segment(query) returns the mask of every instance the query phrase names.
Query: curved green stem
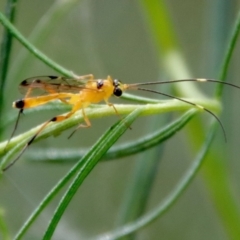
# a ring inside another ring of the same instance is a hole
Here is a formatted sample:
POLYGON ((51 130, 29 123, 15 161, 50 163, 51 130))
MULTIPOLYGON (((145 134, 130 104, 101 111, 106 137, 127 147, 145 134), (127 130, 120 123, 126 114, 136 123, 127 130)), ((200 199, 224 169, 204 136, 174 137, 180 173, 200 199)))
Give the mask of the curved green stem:
MULTIPOLYGON (((183 111, 191 108, 193 106, 177 101, 169 101, 166 103, 156 104, 134 105, 114 105, 117 109, 119 114, 128 114, 137 108, 141 110, 141 115, 149 115, 163 113, 173 111, 183 111)), ((33 136, 41 126, 38 126, 22 134, 11 139, 6 148, 7 141, 0 143, 0 156, 8 152, 2 161, 0 165, 1 169, 8 163, 14 154, 24 146, 31 136, 33 136), (12 149, 14 151, 9 151, 12 149)), ((79 124, 79 122, 83 121, 82 112, 78 111, 73 117, 64 121, 59 123, 49 124, 42 133, 36 140, 48 137, 51 135, 56 135, 64 130, 69 128, 75 125, 79 124)), ((115 114, 115 110, 107 106, 97 109, 87 109, 86 113, 89 118, 96 118, 110 115, 115 114)), ((194 102, 207 108, 219 112, 220 108, 218 102, 210 100, 194 100, 194 102)))
POLYGON ((103 234, 93 239, 97 240, 113 240, 121 237, 126 236, 148 225, 156 219, 163 215, 178 199, 184 191, 189 185, 192 181, 196 175, 196 174, 200 168, 212 142, 216 128, 216 124, 214 123, 211 128, 204 144, 199 152, 199 153, 187 171, 177 185, 165 200, 158 205, 158 206, 148 213, 139 218, 132 223, 127 224, 111 232, 103 234))
MULTIPOLYGON (((4 97, 4 92, 7 75, 10 57, 10 55, 12 47, 12 35, 8 29, 6 29, 8 28, 4 29, 3 36, 1 41, 0 58, 0 70, 1 68, 0 75, 0 125, 2 124, 3 116, 4 97)), ((15 14, 16 10, 17 0, 9 0, 7 1, 6 10, 7 18, 9 18, 9 22, 13 22, 15 18, 15 14)), ((1 128, 0 130, 0 137, 1 135, 1 128)))
POLYGON ((24 37, 9 21, 0 11, 0 21, 17 40, 24 46, 35 56, 47 65, 58 72, 65 76, 70 77, 74 77, 74 73, 68 70, 67 70, 60 65, 55 62, 48 57, 39 50, 24 37))

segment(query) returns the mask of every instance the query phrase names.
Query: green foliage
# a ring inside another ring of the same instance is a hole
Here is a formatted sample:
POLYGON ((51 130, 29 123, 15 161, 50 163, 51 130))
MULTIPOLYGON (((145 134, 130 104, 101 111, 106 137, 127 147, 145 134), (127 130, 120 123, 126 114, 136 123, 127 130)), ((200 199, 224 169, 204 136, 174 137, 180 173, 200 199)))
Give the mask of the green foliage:
MULTIPOLYGON (((64 174, 58 182, 41 201, 16 234, 15 239, 25 239, 30 226, 36 224, 41 214, 51 203, 56 201, 60 191, 65 191, 55 208, 55 210, 45 231, 30 234, 38 238, 51 239, 57 227, 67 208, 72 201, 80 187, 100 160, 109 160, 104 164, 116 163, 118 158, 137 154, 143 159, 137 159, 130 181, 115 221, 115 227, 109 232, 95 236, 96 239, 134 239, 138 230, 144 228, 157 219, 161 218, 179 199, 192 182, 205 160, 205 168, 203 174, 208 189, 212 196, 212 201, 216 206, 225 233, 228 238, 237 239, 240 235, 240 215, 236 201, 230 190, 228 173, 223 162, 223 156, 211 146, 217 127, 218 122, 214 120, 207 130, 207 135, 203 140, 204 125, 198 117, 187 129, 186 138, 189 148, 189 154, 196 152, 196 148, 200 149, 188 168, 175 185, 169 189, 163 200, 157 200, 158 204, 149 211, 146 211, 154 184, 157 180, 157 170, 160 163, 160 157, 167 140, 172 139, 179 130, 185 129, 186 124, 200 111, 187 104, 174 100, 164 101, 126 94, 124 99, 137 102, 137 104, 115 104, 120 115, 126 115, 122 120, 117 122, 105 131, 90 148, 80 152, 78 142, 73 149, 69 140, 66 145, 70 146, 64 149, 48 148, 29 149, 25 156, 28 160, 27 164, 39 162, 47 168, 49 162, 67 167, 69 163, 76 162, 74 166, 64 174), (145 115, 157 115, 171 112, 181 112, 180 116, 175 120, 171 122, 167 118, 147 121, 148 133, 139 139, 129 140, 125 144, 115 146, 116 141, 129 130, 135 120, 145 115), (161 149, 156 149, 150 154, 147 150, 154 147, 158 147, 161 142, 161 149), (206 160, 207 154, 211 149, 210 157, 206 160), (163 127, 159 128, 159 122, 164 123, 163 127)), ((4 107, 7 103, 7 75, 17 76, 23 73, 31 63, 30 53, 37 62, 41 62, 50 69, 68 77, 74 76, 73 72, 63 67, 38 48, 44 45, 54 29, 63 18, 69 15, 78 5, 86 11, 86 25, 90 22, 87 18, 89 7, 84 1, 80 4, 76 1, 56 1, 53 5, 45 14, 29 40, 21 32, 16 25, 13 17, 8 17, 0 11, 0 21, 5 30, 3 36, 1 48, 1 73, 0 112, 1 116, 0 129, 1 139, 5 136, 4 130, 17 119, 15 114, 7 113, 4 107), (9 68, 9 62, 13 37, 21 44, 21 48, 27 49, 27 54, 22 52, 16 57, 14 69, 9 68)), ((154 1, 141 0, 137 6, 140 12, 149 36, 153 39, 154 51, 166 75, 175 78, 190 78, 190 72, 179 47, 180 45, 167 8, 164 1, 154 1)), ((215 99, 208 99, 193 83, 187 83, 183 86, 179 84, 174 85, 174 92, 187 99, 217 113, 221 111, 222 84, 217 85, 215 99)), ((8 139, 0 143, 1 169, 6 167, 32 136, 41 126, 40 125, 12 138, 7 145, 8 139)), ((80 110, 72 118, 59 123, 49 124, 34 142, 58 135, 84 120, 80 110)), ((233 28, 221 66, 219 80, 225 81, 233 53, 236 46, 240 28, 240 14, 233 28)), ((111 107, 98 105, 85 110, 90 119, 107 117, 116 114, 111 107)), ((26 111, 25 118, 41 113, 50 112, 57 110, 68 111, 70 108, 55 102, 48 105, 26 111)), ((9 221, 5 221, 5 215, 1 210, 0 215, 0 229, 3 239, 10 239, 11 232, 7 227, 9 221)), ((14 16, 15 6, 10 0, 8 4, 13 4, 9 16, 14 16)), ((91 40, 95 39, 90 30, 85 32, 91 40)), ((91 56, 100 65, 96 52, 91 56)), ((17 88, 17 83, 11 83, 9 79, 10 88, 17 88)), ((1 180, 3 179, 8 172, 3 172, 1 180)), ((118 64, 111 58, 111 64, 118 64)), ((82 27, 91 29, 90 25, 82 27)), ((97 189, 89 189, 89 191, 96 191, 97 189)), ((18 163, 12 167, 17 168, 18 163)), ((120 65, 119 69, 125 67, 120 65)), ((119 23, 124 24, 119 19, 119 23)), ((121 178, 125 178, 124 173, 121 178)), ((92 203, 89 199, 90 207, 92 203)), ((93 223, 91 229, 95 227, 93 223)), ((103 190, 99 191, 104 194, 103 190)))

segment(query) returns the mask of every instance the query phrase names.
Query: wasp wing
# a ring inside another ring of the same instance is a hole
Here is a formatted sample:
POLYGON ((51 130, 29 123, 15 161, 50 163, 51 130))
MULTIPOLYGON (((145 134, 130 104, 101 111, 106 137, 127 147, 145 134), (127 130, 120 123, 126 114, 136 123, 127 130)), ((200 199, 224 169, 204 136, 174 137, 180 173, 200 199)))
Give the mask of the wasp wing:
POLYGON ((82 79, 81 80, 75 79, 71 79, 60 76, 35 76, 37 77, 32 77, 24 80, 20 83, 19 88, 20 92, 28 96, 37 96, 49 94, 62 92, 73 93, 78 93, 82 90, 86 88, 85 85, 88 80, 82 79))

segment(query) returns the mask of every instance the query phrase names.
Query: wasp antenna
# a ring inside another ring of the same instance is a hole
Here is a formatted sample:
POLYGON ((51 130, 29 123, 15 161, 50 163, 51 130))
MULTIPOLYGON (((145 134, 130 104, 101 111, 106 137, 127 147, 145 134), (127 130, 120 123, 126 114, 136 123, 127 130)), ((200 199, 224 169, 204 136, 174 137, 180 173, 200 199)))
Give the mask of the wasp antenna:
POLYGON ((149 82, 141 83, 130 84, 125 88, 131 89, 129 88, 134 88, 138 86, 145 86, 149 85, 166 84, 174 83, 185 82, 208 82, 217 83, 234 87, 240 89, 240 86, 230 83, 221 81, 214 79, 198 78, 194 78, 196 79, 180 79, 178 80, 162 81, 149 82))
POLYGON ((165 96, 169 98, 175 99, 180 101, 186 103, 203 110, 207 112, 213 116, 218 122, 223 132, 225 141, 227 142, 227 139, 225 130, 222 123, 218 117, 211 111, 202 106, 186 100, 167 94, 157 91, 149 89, 141 88, 137 88, 137 90, 145 91, 158 94, 165 96))
POLYGON ((7 143, 4 148, 4 152, 5 151, 10 141, 14 135, 15 133, 19 122, 20 116, 23 112, 23 109, 20 109, 18 113, 16 122, 14 128, 10 137, 8 141, 7 142, 7 143))

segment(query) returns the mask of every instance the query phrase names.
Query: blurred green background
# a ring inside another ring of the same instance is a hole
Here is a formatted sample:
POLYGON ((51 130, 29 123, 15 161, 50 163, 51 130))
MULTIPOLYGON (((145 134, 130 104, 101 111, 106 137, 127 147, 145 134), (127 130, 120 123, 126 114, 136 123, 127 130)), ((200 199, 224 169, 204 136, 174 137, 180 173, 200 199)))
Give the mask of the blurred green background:
MULTIPOLYGON (((100 79, 110 75, 127 83, 153 81, 169 79, 173 76, 179 79, 187 77, 217 78, 230 34, 240 6, 240 0, 226 1, 222 0, 202 1, 175 1, 171 0, 165 1, 166 11, 170 18, 179 52, 184 59, 190 75, 179 74, 178 67, 172 66, 172 74, 167 70, 165 61, 167 57, 166 49, 159 49, 149 23, 149 18, 143 1, 91 0, 79 1, 60 18, 48 34, 33 43, 42 51, 61 65, 79 75, 91 73, 100 79)), ((143 156, 137 155, 118 160, 100 163, 88 177, 71 203, 61 221, 53 239, 86 239, 112 229, 117 218, 125 190, 129 184, 133 170, 138 159, 143 156)), ((197 177, 180 199, 165 215, 138 232, 136 239, 197 239, 231 239, 230 230, 219 211, 216 197, 206 178, 209 172, 204 165, 197 177)), ((4 218, 11 234, 14 235, 41 200, 64 174, 69 170, 72 164, 53 164, 24 161, 24 154, 19 162, 6 172, 0 180, 0 206, 4 213, 4 218)), ((191 128, 187 127, 182 131, 166 142, 161 150, 161 160, 147 205, 146 211, 154 208, 172 189, 190 164, 200 146, 193 143, 188 133, 191 128)), ((227 144, 219 128, 210 151, 217 151, 222 157, 223 164, 226 168, 225 177, 229 190, 237 203, 240 199, 239 180, 240 169, 239 152, 240 129, 239 124, 240 112, 238 105, 240 98, 239 90, 225 87, 224 91, 222 119, 227 135, 227 144)), ((30 54, 15 40, 11 57, 6 88, 5 102, 3 114, 8 114, 15 111, 11 106, 12 102, 22 96, 18 91, 18 84, 27 77, 42 75, 53 75, 57 73, 30 54), (26 54, 27 64, 20 65, 21 61, 17 60, 20 54, 26 54)), ((67 148, 79 148, 93 145, 102 133, 119 118, 115 117, 91 120, 93 126, 89 129, 81 129, 68 141, 67 137, 71 131, 64 132, 61 136, 49 138, 32 145, 31 149, 37 148, 46 149, 50 147, 67 148)), ((55 1, 21 0, 18 4, 15 25, 24 36, 28 37, 55 1)), ((121 139, 118 143, 139 138, 149 132, 151 121, 157 121, 148 116, 139 118, 121 139)), ((54 200, 34 224, 25 239, 38 239, 43 233, 59 199, 54 200)), ((18 134, 60 113, 56 111, 22 116, 18 130, 18 134)), ((239 77, 240 45, 237 44, 226 81, 240 85, 239 77)), ((206 84, 200 88, 208 95, 213 96, 213 84, 206 84)), ((202 112, 201 120, 207 128, 213 118, 202 112)), ((156 117, 158 122, 176 118, 177 114, 156 117)), ((2 140, 8 139, 12 130, 13 124, 5 132, 2 140)), ((0 11, 4 11, 4 1, 0 1, 0 11)), ((125 102, 112 98, 110 102, 125 102)), ((224 201, 224 196, 219 195, 219 201, 224 201)), ((145 156, 152 154, 149 150, 145 156)))

